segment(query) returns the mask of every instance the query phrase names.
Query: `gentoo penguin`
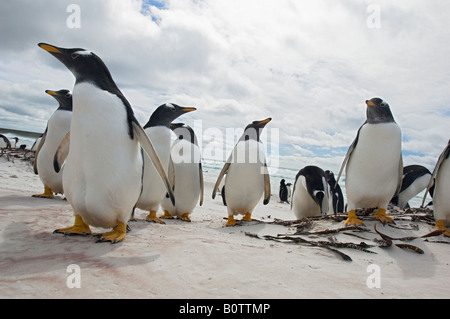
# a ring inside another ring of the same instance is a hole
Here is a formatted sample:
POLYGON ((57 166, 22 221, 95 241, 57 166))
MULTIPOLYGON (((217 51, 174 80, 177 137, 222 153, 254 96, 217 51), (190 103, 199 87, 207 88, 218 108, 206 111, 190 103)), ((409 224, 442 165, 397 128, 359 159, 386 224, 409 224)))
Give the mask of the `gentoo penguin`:
POLYGON ((450 139, 446 147, 439 157, 436 165, 434 169, 422 202, 422 207, 424 203, 428 192, 434 184, 433 201, 433 206, 434 216, 436 223, 436 229, 443 231, 445 236, 450 237, 450 230, 447 229, 446 225, 450 220, 450 162, 449 158, 450 152, 450 139))
POLYGON ((40 134, 42 135, 36 139, 31 148, 31 152, 32 151, 36 152, 44 134, 40 134))
POLYGON ((19 138, 18 137, 14 137, 10 140, 11 144, 11 148, 15 149, 15 147, 16 149, 19 141, 19 138))
POLYGON ((11 149, 11 143, 10 141, 5 135, 1 134, 0 135, 0 148, 3 149, 11 149))
POLYGON ((333 172, 329 170, 325 170, 325 174, 330 192, 329 199, 330 209, 329 207, 329 212, 335 214, 344 212, 344 200, 342 191, 338 183, 337 184, 333 172))
POLYGON ((142 188, 143 160, 140 146, 147 152, 165 183, 169 196, 173 196, 165 171, 150 140, 134 115, 131 105, 116 85, 107 67, 97 55, 84 49, 66 49, 43 43, 39 43, 40 47, 58 59, 74 74, 76 81, 73 91, 73 109, 70 133, 64 139, 57 152, 54 163, 58 172, 67 153, 63 175, 64 194, 74 211, 75 221, 74 226, 56 230, 56 233, 85 235, 91 233, 89 225, 105 228, 114 227, 112 231, 100 235, 99 241, 108 241, 114 243, 122 241, 126 235, 127 223, 136 205, 142 188), (63 146, 70 140, 70 147, 63 146))
POLYGON ((169 125, 177 137, 172 146, 171 153, 171 162, 172 167, 169 168, 169 179, 175 181, 174 191, 175 197, 175 206, 166 198, 162 200, 161 204, 164 214, 161 218, 166 219, 171 219, 175 217, 184 221, 191 222, 190 216, 198 202, 201 207, 203 203, 203 194, 204 190, 202 166, 201 161, 201 153, 195 133, 191 127, 183 123, 174 123, 169 125))
POLYGON ((419 165, 410 165, 404 167, 403 172, 402 186, 398 195, 392 198, 391 203, 403 209, 409 207, 408 201, 418 194, 427 187, 431 178, 431 173, 428 169, 423 166, 419 165))
POLYGON ((270 187, 270 179, 265 158, 264 146, 260 140, 260 135, 262 130, 272 119, 268 118, 260 121, 255 121, 246 127, 242 136, 236 145, 219 175, 213 190, 212 198, 214 199, 218 188, 222 179, 226 174, 225 185, 225 196, 228 212, 228 220, 225 226, 232 226, 237 225, 233 215, 243 214, 243 221, 251 221, 251 215, 253 210, 264 193, 264 206, 269 203, 271 194, 270 187))
POLYGON ((288 191, 287 187, 285 183, 285 179, 283 179, 280 181, 279 194, 280 202, 283 203, 285 202, 289 204, 288 197, 288 191))
POLYGON ((70 129, 72 113, 72 93, 68 90, 65 89, 57 91, 46 90, 45 92, 55 98, 59 104, 59 106, 52 115, 48 121, 46 129, 37 148, 33 167, 35 174, 38 174, 44 186, 44 193, 33 195, 33 197, 46 198, 54 198, 54 193, 63 193, 62 176, 62 169, 59 173, 55 172, 53 165, 53 159, 59 145, 70 129))
POLYGON ((306 166, 299 171, 296 177, 291 202, 291 208, 298 220, 305 217, 318 216, 327 214, 329 209, 329 197, 328 186, 325 173, 322 169, 316 166, 306 166))
MULTIPOLYGON (((144 128, 145 131, 152 142, 164 168, 168 171, 171 147, 171 136, 172 132, 170 128, 171 122, 180 116, 188 112, 197 110, 191 107, 182 107, 175 104, 168 103, 160 106, 154 111, 144 128)), ((148 221, 163 223, 156 215, 162 200, 166 193, 166 189, 149 157, 144 153, 144 166, 143 189, 139 199, 137 203, 137 207, 150 212, 146 219, 148 221)))
POLYGON ((286 185, 288 193, 287 197, 288 201, 290 200, 292 193, 291 186, 292 188, 292 183, 287 183, 286 185))
POLYGON ((345 225, 362 225, 363 223, 356 215, 356 209, 369 208, 379 208, 373 217, 384 223, 392 223, 393 219, 385 215, 390 199, 397 194, 401 187, 403 167, 401 145, 402 137, 400 128, 395 121, 388 104, 380 98, 374 98, 366 102, 367 121, 359 128, 356 138, 350 147, 342 164, 337 180, 337 183, 345 166, 346 168, 346 189, 348 209, 348 218, 345 225))

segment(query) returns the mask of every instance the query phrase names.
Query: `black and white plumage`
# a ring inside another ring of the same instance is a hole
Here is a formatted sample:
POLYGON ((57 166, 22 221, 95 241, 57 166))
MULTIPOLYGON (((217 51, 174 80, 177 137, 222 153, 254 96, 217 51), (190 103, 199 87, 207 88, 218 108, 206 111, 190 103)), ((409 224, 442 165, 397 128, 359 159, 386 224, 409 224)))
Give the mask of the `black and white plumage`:
POLYGON ((0 134, 0 148, 3 149, 11 149, 11 143, 7 136, 6 136, 2 134, 0 134))
POLYGON ((33 167, 35 172, 39 177, 44 186, 44 193, 33 195, 33 197, 44 198, 53 198, 55 193, 63 194, 63 183, 62 179, 63 171, 55 172, 53 165, 54 156, 61 142, 70 130, 73 104, 72 101, 72 94, 68 89, 63 89, 58 91, 46 90, 45 92, 54 98, 59 104, 59 105, 47 122, 47 126, 45 131, 41 138, 37 148, 33 167))
POLYGON ((403 168, 401 144, 402 136, 400 128, 395 121, 388 103, 379 98, 374 98, 366 102, 366 110, 367 120, 360 128, 354 141, 351 145, 343 162, 337 179, 337 183, 345 167, 346 169, 346 194, 349 214, 346 225, 360 225, 364 223, 356 215, 356 209, 369 208, 379 208, 373 217, 384 223, 394 221, 391 217, 386 216, 386 210, 391 199, 399 193, 401 187, 403 168))
POLYGON ((264 146, 260 140, 260 136, 262 129, 271 121, 271 117, 261 121, 255 121, 246 127, 243 134, 233 150, 227 161, 221 171, 213 190, 212 198, 214 199, 220 184, 225 175, 225 199, 228 211, 228 220, 225 226, 232 226, 236 224, 234 216, 240 214, 244 215, 242 220, 247 221, 251 221, 251 215, 258 202, 264 194, 264 198, 263 205, 269 204, 271 194, 270 187, 270 178, 266 163, 264 146))
POLYGON ((325 173, 322 169, 316 166, 306 166, 299 171, 296 177, 291 202, 291 209, 297 218, 298 219, 315 216, 326 215, 329 210, 329 197, 328 184, 325 173))
POLYGON ((450 159, 449 161, 450 153, 450 139, 447 145, 439 157, 426 190, 422 203, 422 207, 426 199, 427 194, 434 185, 433 198, 433 211, 436 222, 436 229, 443 231, 445 236, 450 237, 450 230, 448 230, 446 226, 450 220, 450 159))
POLYGON ((189 222, 191 221, 190 217, 197 205, 203 206, 204 189, 203 174, 201 158, 201 151, 198 144, 197 138, 194 131, 189 125, 182 123, 172 123, 170 126, 177 138, 172 145, 170 157, 169 179, 174 181, 175 185, 174 190, 175 200, 175 204, 171 203, 168 198, 164 198, 161 203, 161 206, 164 211, 163 219, 170 219, 176 217, 181 220, 189 222))
MULTIPOLYGON (((197 110, 191 107, 183 107, 169 102, 158 107, 152 114, 144 127, 146 133, 152 142, 164 168, 168 172, 169 168, 172 139, 172 131, 170 126, 173 121, 182 115, 189 112, 197 110)), ((137 203, 137 207, 150 212, 146 218, 147 221, 165 223, 156 216, 160 204, 166 193, 166 189, 153 164, 147 154, 144 154, 144 165, 143 188, 141 194, 137 203)))
POLYGON ((402 186, 398 195, 392 198, 391 203, 401 208, 405 208, 409 207, 408 201, 425 189, 429 183, 432 175, 430 171, 426 167, 419 165, 410 165, 404 167, 403 172, 402 186))
POLYGON ((104 62, 94 53, 81 48, 69 49, 61 48, 40 42, 39 46, 59 60, 72 72, 76 79, 73 91, 73 109, 70 133, 63 140, 56 154, 54 164, 56 171, 60 169, 64 160, 63 185, 65 196, 74 210, 75 220, 74 226, 56 230, 57 233, 72 234, 91 234, 89 225, 105 228, 113 228, 113 231, 101 235, 99 241, 119 242, 125 238, 127 225, 140 195, 142 187, 143 163, 141 148, 149 155, 163 181, 170 196, 173 200, 173 194, 164 169, 150 140, 136 118, 130 104, 117 86, 104 62))
POLYGON ((285 182, 285 179, 283 179, 280 181, 279 194, 280 202, 283 203, 288 203, 289 205, 289 193, 288 188, 285 182))
POLYGON ((328 212, 336 214, 345 212, 344 211, 344 199, 343 194, 341 188, 335 179, 333 171, 327 170, 326 169, 325 174, 327 180, 330 193, 329 200, 330 207, 328 212))

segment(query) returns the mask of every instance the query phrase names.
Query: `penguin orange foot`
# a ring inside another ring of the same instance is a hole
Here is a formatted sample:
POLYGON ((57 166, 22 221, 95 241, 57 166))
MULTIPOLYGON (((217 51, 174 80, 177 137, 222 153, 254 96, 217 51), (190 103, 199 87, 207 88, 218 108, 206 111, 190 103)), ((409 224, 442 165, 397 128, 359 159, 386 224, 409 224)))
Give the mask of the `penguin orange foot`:
POLYGON ((247 212, 242 219, 244 221, 252 221, 251 213, 249 213, 247 212))
POLYGON ((150 211, 149 215, 146 217, 146 221, 148 222, 152 222, 156 223, 165 224, 165 222, 156 216, 157 211, 150 211))
POLYGON ((446 228, 444 220, 437 220, 436 223, 436 230, 442 231, 444 232, 443 235, 447 237, 450 237, 450 231, 446 228))
POLYGON ((189 217, 189 213, 187 213, 183 214, 183 215, 179 217, 179 219, 187 222, 191 222, 191 219, 189 217))
POLYGON ((32 195, 32 197, 39 198, 44 198, 53 199, 54 197, 52 190, 49 187, 45 186, 44 193, 42 194, 38 194, 32 195))
POLYGON ((82 216, 76 215, 75 217, 75 221, 73 226, 66 228, 58 229, 53 232, 55 233, 59 233, 67 235, 80 235, 85 236, 91 234, 91 229, 90 231, 89 225, 85 224, 81 217, 82 216))
POLYGON ((231 226, 235 226, 236 224, 236 220, 235 220, 233 215, 229 215, 228 218, 228 220, 226 224, 227 227, 231 226))
POLYGON ((384 224, 388 223, 392 223, 395 224, 395 223, 392 217, 386 216, 386 210, 381 208, 380 207, 374 215, 374 218, 378 219, 380 221, 384 224))
POLYGON ((166 219, 174 219, 174 217, 166 210, 164 210, 164 215, 159 218, 166 219))
POLYGON ((360 226, 364 225, 364 222, 357 217, 356 212, 355 210, 351 210, 348 214, 348 217, 345 223, 346 226, 360 226))
POLYGON ((102 234, 97 242, 110 242, 113 244, 117 243, 121 241, 125 238, 127 230, 127 224, 123 223, 119 221, 117 226, 115 226, 111 232, 109 232, 102 234))

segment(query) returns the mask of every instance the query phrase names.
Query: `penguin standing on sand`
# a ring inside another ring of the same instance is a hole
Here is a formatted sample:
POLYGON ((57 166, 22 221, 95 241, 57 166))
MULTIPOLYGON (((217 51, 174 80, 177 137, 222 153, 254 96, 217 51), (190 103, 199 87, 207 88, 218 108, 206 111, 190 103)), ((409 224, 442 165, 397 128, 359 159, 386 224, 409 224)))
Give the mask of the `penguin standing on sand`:
POLYGON ((57 91, 46 90, 45 92, 57 100, 59 106, 48 120, 47 127, 37 147, 34 163, 34 171, 39 177, 44 186, 44 193, 33 195, 33 197, 44 198, 54 198, 54 193, 63 193, 62 170, 59 172, 55 172, 53 165, 54 156, 62 140, 70 130, 71 119, 72 115, 72 93, 68 90, 65 89, 57 91))
POLYGON ((11 143, 10 141, 5 135, 1 134, 0 135, 0 148, 3 149, 11 149, 11 143))
POLYGON ((307 217, 326 215, 329 209, 329 198, 328 185, 324 171, 320 168, 316 166, 307 166, 300 170, 296 177, 291 203, 291 208, 298 220, 307 217))
POLYGON ((345 225, 362 225, 363 223, 356 215, 356 209, 369 208, 379 208, 373 217, 384 223, 393 223, 393 218, 386 216, 386 211, 391 198, 398 194, 401 187, 403 167, 401 145, 402 137, 400 128, 395 121, 388 104, 380 98, 374 98, 366 102, 367 121, 359 128, 356 138, 350 147, 342 164, 337 181, 338 182, 345 166, 346 168, 346 190, 348 206, 348 218, 345 225))
POLYGON ((403 172, 402 186, 400 191, 398 195, 392 198, 391 202, 392 204, 404 209, 409 207, 408 201, 418 194, 427 187, 432 175, 428 169, 423 166, 419 165, 410 165, 404 167, 403 172))
POLYGON ((126 237, 127 224, 135 207, 142 189, 143 161, 141 146, 148 154, 165 183, 169 196, 173 196, 165 171, 150 140, 136 118, 130 104, 116 85, 107 67, 97 55, 84 49, 67 49, 41 43, 40 47, 58 59, 74 74, 76 81, 73 91, 73 111, 69 138, 64 138, 56 154, 54 163, 56 171, 60 170, 62 163, 66 158, 63 175, 63 185, 65 196, 74 210, 75 220, 74 226, 57 230, 54 232, 72 235, 85 235, 91 233, 90 226, 114 229, 111 231, 100 235, 100 242, 106 241, 114 243, 122 241, 126 237), (70 140, 70 148, 66 145, 70 140))
POLYGON ((330 192, 329 200, 330 206, 329 212, 335 214, 344 212, 344 200, 342 191, 339 185, 336 181, 333 172, 329 170, 325 170, 325 174, 330 192))
POLYGON ((280 181, 279 194, 280 202, 283 203, 285 202, 289 204, 288 197, 288 189, 286 184, 285 183, 285 179, 283 179, 280 181))
POLYGON ((163 199, 161 205, 164 211, 163 219, 170 219, 177 217, 181 220, 191 222, 190 216, 198 203, 201 207, 203 203, 204 186, 203 183, 203 176, 201 160, 201 153, 195 133, 191 127, 183 123, 174 123, 170 125, 177 137, 173 144, 171 152, 171 166, 169 169, 169 179, 175 181, 174 191, 175 199, 175 206, 166 198, 163 199))
MULTIPOLYGON (((168 103, 160 106, 154 111, 144 128, 145 131, 152 142, 164 168, 168 171, 169 165, 171 146, 171 138, 172 132, 170 128, 171 122, 180 116, 188 112, 195 111, 195 108, 182 107, 175 104, 168 103)), ((146 219, 148 221, 165 223, 156 216, 161 201, 166 193, 165 187, 149 157, 144 153, 144 166, 143 189, 139 199, 137 203, 137 207, 150 212, 146 219)))
POLYGON ((255 121, 246 127, 244 133, 236 145, 219 175, 213 190, 212 198, 214 199, 218 188, 222 179, 226 174, 225 185, 225 196, 228 212, 228 220, 225 226, 232 226, 237 225, 233 215, 244 214, 243 221, 251 221, 251 215, 253 210, 264 193, 264 206, 269 203, 271 194, 269 173, 267 167, 265 157, 264 147, 260 139, 261 130, 271 121, 271 117, 261 121, 255 121))
POLYGON ((422 202, 422 206, 423 206, 428 192, 434 184, 433 201, 433 210, 436 223, 436 230, 443 231, 446 237, 450 237, 450 230, 447 229, 446 225, 450 220, 450 162, 449 158, 450 154, 450 141, 449 139, 447 146, 441 154, 434 169, 422 202))

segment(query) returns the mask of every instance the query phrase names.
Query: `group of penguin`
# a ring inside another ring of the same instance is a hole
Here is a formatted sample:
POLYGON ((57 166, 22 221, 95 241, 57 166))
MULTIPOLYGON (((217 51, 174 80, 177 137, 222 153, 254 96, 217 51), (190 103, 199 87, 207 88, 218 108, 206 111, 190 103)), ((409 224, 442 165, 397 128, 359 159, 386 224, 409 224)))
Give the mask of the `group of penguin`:
MULTIPOLYGON (((63 193, 74 211, 74 225, 54 232, 69 235, 91 235, 90 226, 113 229, 99 236, 99 241, 116 243, 125 239, 128 221, 133 220, 136 207, 149 212, 145 220, 162 223, 161 219, 177 217, 190 222, 189 216, 199 202, 203 203, 203 177, 200 151, 194 131, 185 123, 173 123, 179 116, 197 109, 169 103, 161 105, 154 111, 146 125, 142 127, 136 118, 130 104, 115 83, 106 65, 95 53, 81 48, 67 49, 40 42, 40 47, 62 62, 73 74, 76 80, 73 90, 45 91, 59 102, 59 106, 49 120, 36 152, 34 170, 44 185, 44 193, 34 197, 52 198, 54 193, 63 193), (164 216, 156 217, 159 206, 164 210, 164 216), (172 131, 177 137, 172 143, 172 131)), ((347 225, 362 224, 356 215, 357 208, 378 207, 375 217, 385 223, 393 220, 386 215, 387 206, 391 199, 399 194, 403 178, 401 146, 401 132, 393 117, 388 104, 378 97, 367 102, 367 120, 361 127, 345 158, 336 181, 332 173, 310 165, 298 172, 292 193, 291 208, 298 218, 327 213, 330 208, 336 213, 343 211, 343 201, 338 182, 345 166, 348 213, 347 225)), ((227 227, 241 222, 234 219, 235 215, 244 215, 242 220, 251 222, 253 210, 263 196, 263 205, 269 204, 271 193, 270 179, 260 135, 262 130, 273 119, 269 118, 248 124, 219 175, 213 189, 213 200, 223 180, 222 194, 228 211, 227 227)), ((435 217, 450 216, 450 203, 448 194, 450 177, 450 166, 447 162, 449 150, 448 145, 433 173, 435 217)), ((440 229, 446 225, 438 222, 440 229)))

